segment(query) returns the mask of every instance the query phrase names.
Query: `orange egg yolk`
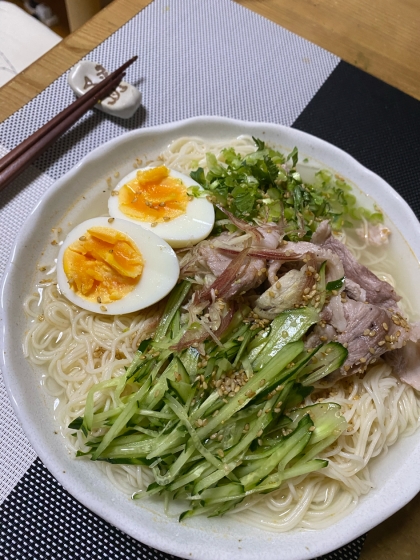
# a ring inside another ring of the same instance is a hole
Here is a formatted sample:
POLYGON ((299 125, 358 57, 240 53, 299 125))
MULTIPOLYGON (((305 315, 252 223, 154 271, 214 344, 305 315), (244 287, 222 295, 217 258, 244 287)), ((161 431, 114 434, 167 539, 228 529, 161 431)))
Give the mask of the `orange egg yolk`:
POLYGON ((64 271, 68 279, 70 287, 79 295, 91 301, 105 304, 123 298, 134 289, 140 279, 144 264, 141 253, 130 237, 119 231, 105 227, 93 227, 65 250, 63 260, 64 271))
POLYGON ((189 199, 186 187, 181 180, 169 176, 169 170, 164 166, 160 166, 152 169, 142 170, 138 171, 136 178, 124 185, 119 192, 119 209, 126 215, 137 220, 145 222, 156 223, 167 222, 185 213, 189 199))

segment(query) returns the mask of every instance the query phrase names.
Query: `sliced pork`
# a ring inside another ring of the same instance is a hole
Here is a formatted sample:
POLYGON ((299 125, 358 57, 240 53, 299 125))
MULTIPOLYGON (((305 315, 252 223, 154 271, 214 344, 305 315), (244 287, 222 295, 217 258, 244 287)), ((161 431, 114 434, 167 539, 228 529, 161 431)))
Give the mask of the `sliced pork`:
POLYGON ((268 268, 268 279, 271 285, 275 284, 278 280, 278 273, 280 269, 283 264, 283 261, 269 261, 268 268))
POLYGON ((352 299, 356 301, 366 302, 367 299, 366 292, 360 285, 349 278, 345 278, 345 291, 348 296, 352 299))
POLYGON ((282 234, 279 228, 273 224, 266 225, 252 228, 252 232, 248 232, 244 234, 232 233, 223 233, 215 239, 206 240, 196 245, 181 262, 181 279, 198 274, 202 276, 206 287, 201 296, 210 294, 211 289, 217 290, 217 295, 227 300, 237 295, 257 287, 267 279, 267 264, 265 258, 250 255, 248 250, 246 258, 242 259, 241 265, 232 273, 235 259, 245 249, 258 251, 275 250, 282 239, 282 234))
MULTIPOLYGON (((334 281, 343 278, 344 274, 344 269, 339 256, 328 248, 308 242, 287 242, 287 244, 275 250, 266 249, 262 249, 252 246, 247 254, 251 257, 267 259, 270 262, 279 261, 285 263, 313 260, 315 264, 319 265, 326 261, 327 265, 327 273, 326 275, 327 281, 334 281)), ((240 250, 229 247, 218 245, 224 253, 233 255, 240 250)))
POLYGON ((291 270, 285 274, 267 290, 256 300, 256 304, 254 310, 260 317, 271 320, 275 318, 278 314, 287 309, 291 309, 301 303, 303 292, 307 282, 306 265, 300 270, 291 270))
POLYGON ((387 308, 394 308, 397 302, 401 299, 390 284, 381 280, 365 266, 357 262, 355 258, 346 246, 331 236, 323 243, 322 247, 335 253, 339 258, 344 269, 344 273, 346 278, 358 284, 366 293, 366 300, 367 302, 387 308))
POLYGON ((319 245, 321 245, 330 237, 332 233, 330 224, 328 220, 323 220, 318 226, 315 232, 313 233, 312 238, 312 243, 319 245))
MULTIPOLYGON (((337 239, 332 236, 328 222, 322 222, 313 236, 313 242, 284 242, 281 229, 272 224, 261 226, 243 227, 244 232, 224 233, 216 238, 203 241, 193 248, 181 262, 181 278, 195 276, 203 286, 195 293, 194 304, 199 311, 219 300, 227 301, 250 290, 259 290, 252 297, 254 312, 263 319, 273 319, 283 311, 303 305, 316 305, 316 283, 319 278, 317 273, 322 263, 326 262, 326 282, 335 281, 344 277, 343 287, 327 293, 326 303, 320 313, 320 320, 306 340, 306 346, 312 348, 326 341, 335 340, 348 347, 348 356, 346 362, 334 375, 338 377, 364 372, 367 366, 385 354, 389 360, 395 362, 396 372, 403 371, 402 378, 414 386, 420 386, 420 380, 413 382, 411 373, 419 348, 414 344, 420 337, 420 333, 414 335, 405 319, 401 315, 397 303, 400 298, 389 283, 382 281, 366 267, 358 263, 350 251, 337 239), (264 292, 259 287, 266 281, 264 292)), ((214 333, 219 322, 211 320, 211 328, 214 333)), ((196 333, 197 340, 205 333, 196 333)))
POLYGON ((383 225, 379 223, 380 224, 373 225, 367 224, 367 226, 357 229, 356 232, 362 239, 367 239, 370 245, 374 245, 378 246, 386 244, 389 242, 389 237, 391 233, 390 229, 383 225))
POLYGON ((340 295, 336 295, 331 297, 329 302, 324 307, 322 311, 320 316, 323 321, 328 324, 332 325, 336 331, 340 332, 344 332, 347 327, 347 321, 345 316, 343 304, 342 299, 340 295))
POLYGON ((394 373, 399 376, 401 380, 414 387, 416 390, 420 391, 420 344, 409 340, 404 347, 386 353, 383 358, 392 368, 394 373))
POLYGON ((337 376, 348 375, 365 371, 367 365, 374 363, 378 357, 385 353, 405 346, 410 337, 410 326, 400 314, 369 303, 348 299, 340 302, 337 296, 333 307, 330 302, 322 311, 321 317, 324 328, 319 328, 307 339, 312 347, 326 340, 336 340, 345 346, 348 351, 348 356, 337 376), (344 329, 334 328, 337 324, 334 315, 340 307, 345 324, 344 329))

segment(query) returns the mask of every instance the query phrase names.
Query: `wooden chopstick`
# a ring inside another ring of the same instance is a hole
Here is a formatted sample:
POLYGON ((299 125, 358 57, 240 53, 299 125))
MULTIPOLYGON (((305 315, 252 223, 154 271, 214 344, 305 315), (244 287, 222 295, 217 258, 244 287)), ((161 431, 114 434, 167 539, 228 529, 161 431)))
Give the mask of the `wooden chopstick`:
POLYGON ((0 160, 0 191, 4 188, 25 169, 48 147, 60 136, 66 131, 82 116, 99 101, 107 97, 118 85, 124 75, 124 70, 139 57, 135 56, 121 66, 79 98, 73 103, 20 144, 0 160))
MULTIPOLYGON (((121 81, 124 72, 115 78, 104 87, 101 87, 97 93, 83 104, 79 105, 72 113, 62 120, 53 128, 45 133, 41 136, 38 135, 39 130, 27 139, 31 142, 28 149, 24 151, 21 155, 12 160, 7 167, 0 172, 0 191, 4 188, 13 180, 18 176, 32 163, 37 159, 42 152, 46 149, 60 136, 65 132, 82 116, 101 99, 105 97, 116 88, 121 81), (35 142, 31 137, 36 135, 35 142)), ((25 144, 25 140, 19 147, 25 144)))

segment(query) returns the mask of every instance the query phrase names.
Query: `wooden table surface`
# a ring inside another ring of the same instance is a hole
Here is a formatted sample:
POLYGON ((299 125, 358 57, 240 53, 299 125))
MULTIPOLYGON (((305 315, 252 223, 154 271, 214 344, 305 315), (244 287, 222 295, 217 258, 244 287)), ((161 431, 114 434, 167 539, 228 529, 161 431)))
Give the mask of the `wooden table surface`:
MULTIPOLYGON (((275 22, 326 49, 345 60, 420 100, 420 0, 235 0, 241 5, 275 22)), ((20 108, 146 6, 151 0, 115 0, 80 29, 73 33, 40 59, 0 89, 0 122, 20 108)), ((420 493, 415 499, 399 512, 369 533, 360 560, 417 560, 420 555, 420 493)), ((418 470, 420 466, 412 466, 418 470)))

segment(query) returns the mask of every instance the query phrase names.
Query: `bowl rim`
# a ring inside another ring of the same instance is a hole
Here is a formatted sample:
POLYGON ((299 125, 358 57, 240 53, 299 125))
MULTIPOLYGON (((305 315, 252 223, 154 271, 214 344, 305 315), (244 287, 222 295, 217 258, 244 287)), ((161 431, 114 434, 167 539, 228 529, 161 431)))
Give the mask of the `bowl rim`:
MULTIPOLYGON (((221 545, 228 542, 223 539, 212 539, 213 547, 204 547, 200 537, 195 543, 182 540, 168 540, 159 527, 155 528, 153 522, 147 531, 135 530, 132 524, 126 525, 123 518, 116 518, 103 508, 102 502, 92 499, 91 492, 86 493, 83 487, 78 487, 63 474, 60 461, 51 456, 39 431, 33 422, 34 418, 21 404, 23 400, 18 385, 14 379, 9 351, 8 325, 11 320, 9 300, 12 288, 8 278, 13 276, 15 265, 20 249, 27 242, 28 236, 57 191, 64 188, 88 164, 100 162, 106 153, 112 152, 124 143, 142 137, 163 135, 191 129, 202 129, 205 137, 207 124, 235 130, 241 126, 246 134, 252 129, 267 130, 293 140, 296 145, 304 144, 314 154, 329 154, 373 183, 387 198, 391 210, 387 213, 391 220, 397 219, 398 228, 419 261, 420 249, 416 249, 415 240, 420 232, 420 225, 414 213, 407 203, 391 186, 344 151, 323 140, 299 130, 277 124, 241 121, 222 117, 201 116, 143 129, 128 132, 101 145, 88 154, 72 169, 55 182, 37 203, 25 222, 16 239, 1 283, 0 322, 2 329, 0 339, 1 359, 0 363, 6 388, 14 410, 30 442, 43 462, 60 483, 78 500, 93 512, 134 538, 150 546, 178 556, 206 560, 212 560, 216 551, 220 558, 225 558, 221 545), (402 216, 403 222, 398 220, 402 216)), ((378 501, 382 505, 367 517, 350 515, 354 517, 351 524, 345 524, 346 519, 339 521, 329 528, 316 531, 322 537, 306 551, 302 545, 296 553, 288 551, 287 560, 307 559, 330 552, 358 537, 403 507, 420 489, 420 477, 413 476, 411 459, 402 463, 398 471, 404 483, 395 497, 387 500, 384 496, 378 501)), ((270 544, 265 543, 265 558, 281 560, 278 547, 292 534, 307 542, 304 536, 314 532, 297 530, 287 533, 268 533, 259 529, 254 532, 264 537, 270 544)), ((232 548, 226 558, 242 560, 254 557, 251 551, 238 548, 237 553, 232 548)), ((420 461, 420 444, 411 454, 420 461)))

